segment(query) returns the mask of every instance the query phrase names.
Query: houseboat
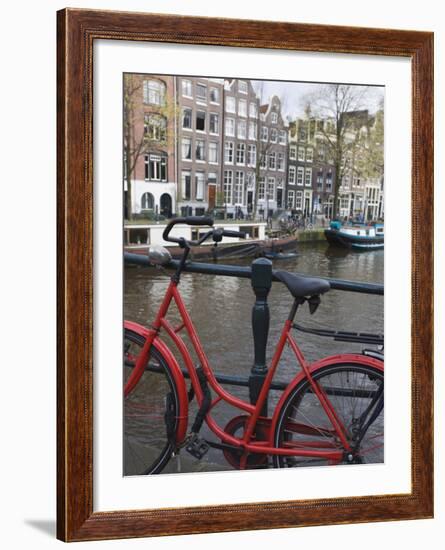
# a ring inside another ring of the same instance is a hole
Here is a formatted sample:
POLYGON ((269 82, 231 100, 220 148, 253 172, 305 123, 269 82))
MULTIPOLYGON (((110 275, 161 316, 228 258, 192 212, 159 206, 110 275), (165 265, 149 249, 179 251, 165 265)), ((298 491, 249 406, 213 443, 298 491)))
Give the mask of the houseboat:
POLYGON ((381 249, 384 247, 384 225, 380 223, 374 223, 369 225, 361 224, 342 225, 339 221, 331 221, 330 228, 325 230, 325 237, 331 245, 339 246, 358 251, 365 251, 381 249))
MULTIPOLYGON (((244 232, 247 239, 233 238, 226 238, 216 247, 211 239, 198 246, 191 246, 191 257, 197 260, 203 260, 210 259, 214 260, 226 258, 231 259, 272 255, 278 252, 282 254, 296 249, 297 239, 293 236, 266 238, 266 222, 252 222, 226 223, 222 222, 214 222, 214 228, 220 227, 230 230, 244 232)), ((182 255, 182 251, 178 245, 165 242, 162 237, 166 225, 162 223, 154 224, 126 223, 124 227, 124 248, 126 252, 146 254, 151 244, 159 244, 168 248, 173 258, 178 258, 182 255)), ((180 224, 175 226, 173 232, 190 240, 197 240, 208 229, 180 224)))

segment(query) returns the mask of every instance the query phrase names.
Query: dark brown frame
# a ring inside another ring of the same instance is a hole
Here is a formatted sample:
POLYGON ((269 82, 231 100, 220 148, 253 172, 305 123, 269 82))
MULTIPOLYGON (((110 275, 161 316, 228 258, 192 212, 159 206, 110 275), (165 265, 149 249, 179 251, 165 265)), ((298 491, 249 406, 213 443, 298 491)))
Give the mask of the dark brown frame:
POLYGON ((58 434, 57 537, 65 541, 103 539, 292 527, 299 526, 425 518, 433 517, 433 223, 433 33, 426 32, 191 17, 149 14, 66 9, 58 12, 58 94, 57 98, 58 120, 58 380, 58 434), (93 235, 92 230, 93 206, 92 128, 93 42, 98 39, 176 43, 409 57, 412 63, 412 424, 412 491, 406 494, 385 495, 167 509, 108 512, 93 512, 93 479, 92 464, 93 442, 93 235))

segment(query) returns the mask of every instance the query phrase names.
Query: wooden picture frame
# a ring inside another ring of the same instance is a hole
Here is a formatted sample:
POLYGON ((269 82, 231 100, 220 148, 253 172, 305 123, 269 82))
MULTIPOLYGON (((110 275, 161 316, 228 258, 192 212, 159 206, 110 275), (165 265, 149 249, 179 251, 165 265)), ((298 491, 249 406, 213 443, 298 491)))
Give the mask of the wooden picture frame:
POLYGON ((347 523, 429 518, 433 515, 433 230, 433 33, 423 32, 303 24, 66 9, 58 12, 58 45, 57 64, 58 74, 57 125, 58 161, 58 408, 57 537, 65 541, 107 539, 347 523), (98 39, 279 49, 312 52, 331 52, 405 57, 411 59, 412 71, 412 359, 411 493, 401 494, 181 508, 109 512, 93 512, 93 159, 92 148, 93 110, 93 42, 98 39))

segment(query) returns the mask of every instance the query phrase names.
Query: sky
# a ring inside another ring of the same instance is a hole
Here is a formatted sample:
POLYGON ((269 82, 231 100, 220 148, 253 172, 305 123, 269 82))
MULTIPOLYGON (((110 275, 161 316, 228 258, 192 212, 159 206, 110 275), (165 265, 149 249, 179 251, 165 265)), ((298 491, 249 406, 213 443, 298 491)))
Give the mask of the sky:
MULTIPOLYGON (((284 114, 284 118, 290 117, 292 119, 303 116, 305 104, 304 97, 308 94, 313 92, 324 85, 320 83, 295 82, 277 81, 256 81, 252 80, 252 85, 258 95, 263 85, 262 103, 267 103, 271 96, 276 95, 284 102, 282 109, 284 114)), ((380 86, 371 86, 369 92, 369 100, 365 106, 372 114, 376 111, 380 101, 384 96, 384 87, 380 86)), ((357 89, 364 87, 357 85, 357 89)))

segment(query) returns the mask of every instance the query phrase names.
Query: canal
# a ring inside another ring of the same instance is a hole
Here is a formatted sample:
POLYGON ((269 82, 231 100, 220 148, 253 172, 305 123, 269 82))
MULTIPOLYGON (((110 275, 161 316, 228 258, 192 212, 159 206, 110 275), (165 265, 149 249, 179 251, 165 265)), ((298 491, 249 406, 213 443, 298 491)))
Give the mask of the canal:
MULTIPOLYGON (((205 351, 215 372, 229 375, 248 376, 252 365, 253 357, 253 342, 251 324, 251 314, 254 298, 249 279, 185 273, 181 279, 180 290, 202 342, 205 351)), ((274 261, 274 268, 309 275, 383 284, 384 279, 384 250, 358 253, 329 247, 325 243, 300 244, 297 256, 289 260, 274 261)), ((322 297, 322 302, 315 315, 311 316, 306 305, 298 313, 296 320, 304 325, 352 331, 375 332, 384 333, 383 297, 332 290, 322 297)), ((124 318, 146 325, 153 319, 168 284, 169 274, 156 269, 131 266, 126 266, 124 280, 124 318)), ((292 303, 292 298, 285 285, 274 282, 269 296, 270 324, 268 355, 270 359, 292 303)), ((307 334, 295 333, 296 339, 307 359, 312 361, 324 356, 346 352, 361 351, 363 345, 340 342, 307 334)), ((181 463, 170 464, 165 471, 189 471, 231 469, 220 451, 212 449, 200 463, 185 453, 181 463)), ((276 375, 276 380, 290 380, 299 370, 294 356, 286 349, 276 375)), ((232 408, 221 406, 216 411, 215 417, 223 427, 231 417, 240 413, 232 408)), ((229 391, 248 400, 247 388, 228 386, 229 391)), ((270 407, 274 405, 279 397, 279 392, 271 392, 270 407)), ((239 260, 231 262, 236 265, 250 265, 251 260, 239 260)), ((204 426, 202 433, 205 437, 210 435, 204 426)))

